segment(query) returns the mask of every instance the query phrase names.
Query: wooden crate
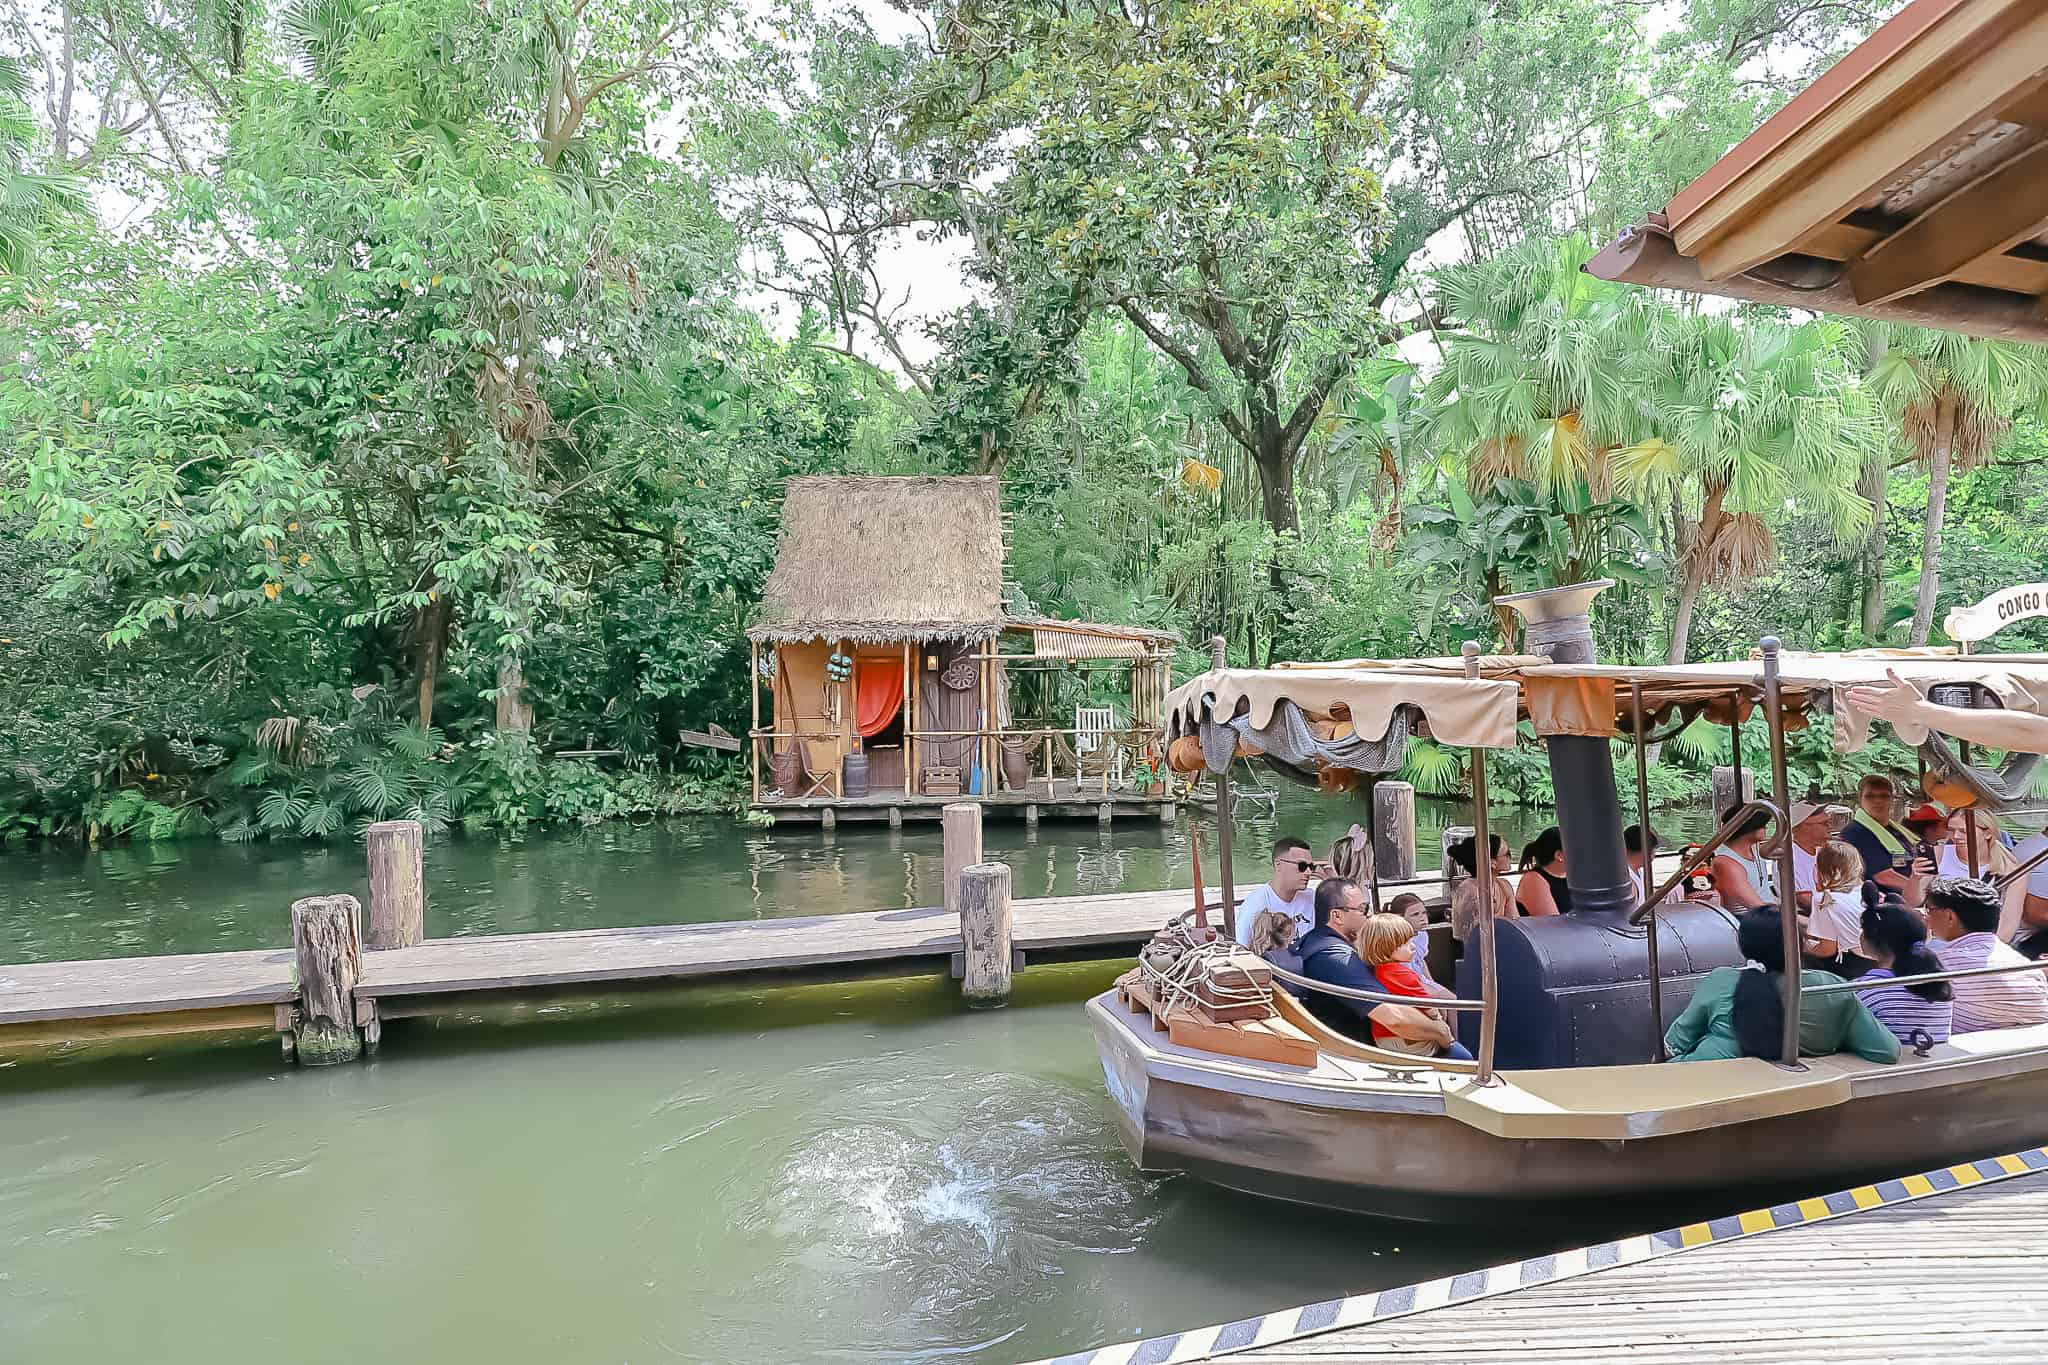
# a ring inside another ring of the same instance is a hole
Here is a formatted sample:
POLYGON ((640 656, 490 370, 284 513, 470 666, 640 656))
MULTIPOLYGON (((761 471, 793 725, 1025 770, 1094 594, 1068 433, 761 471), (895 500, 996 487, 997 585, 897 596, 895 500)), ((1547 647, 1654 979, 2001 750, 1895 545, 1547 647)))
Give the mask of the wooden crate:
POLYGON ((1139 973, 1133 970, 1116 982, 1120 1000, 1132 1009, 1150 1015, 1155 1031, 1165 1031, 1173 1044, 1222 1055, 1303 1067, 1315 1067, 1319 1051, 1311 1038, 1277 1016, 1229 1022, 1215 1022, 1182 1005, 1164 1009, 1155 1001, 1139 973))

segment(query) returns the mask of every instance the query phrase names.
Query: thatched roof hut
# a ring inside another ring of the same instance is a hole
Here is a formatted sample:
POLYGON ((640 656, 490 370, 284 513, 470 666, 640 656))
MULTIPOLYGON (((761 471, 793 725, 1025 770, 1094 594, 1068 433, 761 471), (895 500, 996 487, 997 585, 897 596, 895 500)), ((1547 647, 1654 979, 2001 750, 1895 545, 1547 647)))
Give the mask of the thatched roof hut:
POLYGON ((990 477, 896 477, 808 476, 788 480, 776 559, 750 636, 757 641, 789 644, 812 640, 849 640, 859 643, 950 640, 984 641, 996 636, 1003 623, 1002 583, 1005 549, 997 479, 990 477))

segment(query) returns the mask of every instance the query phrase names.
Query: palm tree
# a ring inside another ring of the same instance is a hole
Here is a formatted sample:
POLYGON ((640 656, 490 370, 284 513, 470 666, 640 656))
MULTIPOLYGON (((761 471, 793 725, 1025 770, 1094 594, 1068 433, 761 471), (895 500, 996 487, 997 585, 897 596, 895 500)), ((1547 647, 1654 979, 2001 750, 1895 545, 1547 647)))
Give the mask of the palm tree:
POLYGON ((81 182, 73 175, 31 170, 30 153, 43 139, 27 100, 29 87, 25 69, 17 58, 0 57, 0 273, 19 275, 29 268, 43 229, 60 214, 84 210, 85 196, 81 182))
MULTIPOLYGON (((1648 435, 1651 415, 1640 400, 1658 304, 1648 292, 1602 282, 1578 269, 1588 245, 1580 238, 1527 243, 1488 261, 1446 270, 1436 277, 1442 308, 1460 329, 1441 338, 1442 361, 1423 391, 1422 435, 1429 449, 1461 462, 1466 484, 1477 497, 1510 480, 1529 480, 1557 501, 1571 541, 1586 539, 1572 518, 1591 516, 1614 497, 1614 454, 1648 435)), ((1501 590, 1497 571, 1489 565, 1489 591, 1501 590)))
POLYGON ((1795 327, 1718 315, 1666 313, 1652 343, 1660 373, 1644 388, 1654 434, 1614 455, 1622 490, 1647 506, 1670 505, 1680 577, 1667 654, 1672 664, 1685 661, 1698 596, 1705 587, 1734 587, 1768 570, 1778 552, 1768 517, 1794 504, 1814 512, 1845 543, 1867 527, 1871 505, 1855 488, 1865 456, 1881 447, 1881 427, 1857 386, 1844 326, 1828 320, 1795 327))
POLYGON ((1929 473, 1929 500, 1924 523, 1920 574, 1908 644, 1915 647, 1927 644, 1938 590, 1947 497, 1952 474, 1984 464, 2020 410, 2048 399, 2048 349, 1882 323, 1868 323, 1860 330, 1869 367, 1865 385, 1894 423, 1904 447, 1929 473))

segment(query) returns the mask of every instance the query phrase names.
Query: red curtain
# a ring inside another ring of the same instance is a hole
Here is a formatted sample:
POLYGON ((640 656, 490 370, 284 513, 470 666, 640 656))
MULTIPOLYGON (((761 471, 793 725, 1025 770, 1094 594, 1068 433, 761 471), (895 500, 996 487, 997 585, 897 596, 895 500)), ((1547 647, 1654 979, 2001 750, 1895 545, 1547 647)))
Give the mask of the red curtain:
POLYGON ((859 659, 856 665, 856 725, 859 735, 865 738, 877 734, 895 719, 902 707, 904 675, 903 661, 899 658, 859 659))

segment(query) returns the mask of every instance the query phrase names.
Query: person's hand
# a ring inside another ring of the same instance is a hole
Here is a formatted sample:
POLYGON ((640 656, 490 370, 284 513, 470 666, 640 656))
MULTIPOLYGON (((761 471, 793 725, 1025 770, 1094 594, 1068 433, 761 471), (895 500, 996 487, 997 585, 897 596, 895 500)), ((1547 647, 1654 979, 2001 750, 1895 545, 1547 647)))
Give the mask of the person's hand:
POLYGON ((1914 866, 1915 875, 1922 877, 1932 877, 1937 874, 1938 864, 1932 856, 1923 855, 1916 859, 1914 866))
POLYGON ((1929 705, 1916 689, 1892 669, 1887 669, 1888 685, 1861 685, 1848 688, 1846 695, 1849 705, 1855 710, 1892 722, 1911 720, 1922 715, 1929 705))

